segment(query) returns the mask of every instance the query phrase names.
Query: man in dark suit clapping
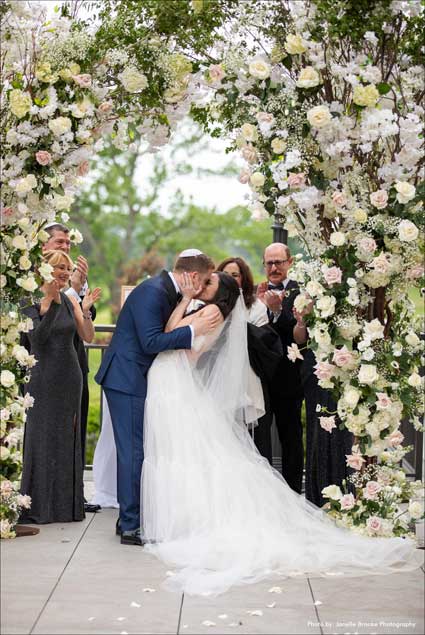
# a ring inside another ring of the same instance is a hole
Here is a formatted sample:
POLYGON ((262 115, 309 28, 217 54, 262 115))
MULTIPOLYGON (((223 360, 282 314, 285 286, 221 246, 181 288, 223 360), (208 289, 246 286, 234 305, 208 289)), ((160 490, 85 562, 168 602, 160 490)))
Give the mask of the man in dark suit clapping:
POLYGON ((299 291, 298 285, 295 281, 288 279, 288 272, 293 262, 289 248, 281 243, 273 243, 266 248, 264 254, 264 264, 267 281, 262 283, 258 286, 257 295, 267 306, 270 323, 279 335, 282 343, 283 351, 283 357, 275 373, 270 385, 271 406, 275 419, 282 448, 282 473, 289 486, 296 492, 301 493, 303 468, 303 449, 301 415, 302 396, 299 361, 294 364, 287 358, 287 347, 293 343, 293 329, 296 322, 293 313, 293 302, 299 291))

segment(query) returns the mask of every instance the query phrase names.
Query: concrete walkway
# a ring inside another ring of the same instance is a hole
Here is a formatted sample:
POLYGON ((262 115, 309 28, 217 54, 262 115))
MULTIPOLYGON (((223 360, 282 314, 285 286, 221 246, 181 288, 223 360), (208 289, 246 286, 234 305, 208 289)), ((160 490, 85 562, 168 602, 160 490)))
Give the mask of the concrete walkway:
MULTIPOLYGON (((272 581, 236 588, 217 598, 183 596, 162 590, 161 585, 167 574, 166 567, 138 547, 121 546, 114 532, 116 510, 104 510, 97 514, 89 514, 84 522, 43 526, 37 536, 23 537, 1 543, 2 579, 1 633, 5 635, 20 634, 183 634, 269 634, 396 633, 405 635, 424 633, 424 570, 419 569, 413 573, 349 579, 287 579, 277 584, 272 581)), ((418 551, 419 560, 424 552, 418 551)))

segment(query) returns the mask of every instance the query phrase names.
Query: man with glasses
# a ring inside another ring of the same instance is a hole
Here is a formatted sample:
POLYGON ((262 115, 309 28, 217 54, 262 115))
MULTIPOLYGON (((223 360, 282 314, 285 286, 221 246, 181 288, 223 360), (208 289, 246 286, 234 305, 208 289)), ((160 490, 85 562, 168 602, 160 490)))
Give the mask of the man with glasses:
POLYGON ((301 493, 303 469, 303 448, 301 414, 301 408, 303 396, 300 375, 300 361, 293 363, 287 357, 287 347, 294 343, 293 330, 296 323, 293 313, 294 298, 299 294, 299 287, 295 281, 288 279, 288 272, 293 262, 289 248, 281 243, 274 243, 266 247, 264 254, 264 264, 267 281, 260 284, 257 290, 257 295, 267 306, 270 323, 280 336, 284 353, 270 386, 271 406, 275 419, 282 448, 282 473, 289 486, 296 492, 301 493))

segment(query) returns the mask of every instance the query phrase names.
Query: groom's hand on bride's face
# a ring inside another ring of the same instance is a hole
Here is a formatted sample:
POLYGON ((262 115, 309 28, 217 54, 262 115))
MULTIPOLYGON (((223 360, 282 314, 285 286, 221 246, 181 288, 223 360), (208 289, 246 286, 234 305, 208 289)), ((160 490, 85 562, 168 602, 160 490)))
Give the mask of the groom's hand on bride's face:
POLYGON ((214 330, 219 326, 223 319, 220 311, 217 306, 213 305, 208 305, 208 311, 204 311, 191 323, 195 331, 195 335, 204 335, 214 330))

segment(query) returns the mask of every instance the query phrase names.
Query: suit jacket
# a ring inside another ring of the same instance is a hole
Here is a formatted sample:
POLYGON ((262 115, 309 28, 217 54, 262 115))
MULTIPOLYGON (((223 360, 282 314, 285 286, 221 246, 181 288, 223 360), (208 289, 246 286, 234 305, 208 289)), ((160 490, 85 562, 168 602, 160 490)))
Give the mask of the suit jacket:
POLYGON ((300 375, 301 362, 298 360, 294 363, 287 358, 287 347, 294 343, 293 330, 296 320, 293 314, 293 307, 296 296, 300 293, 297 281, 289 280, 285 290, 285 296, 282 301, 282 310, 280 315, 276 322, 273 322, 273 316, 270 317, 270 323, 277 333, 279 334, 283 350, 283 356, 277 368, 274 380, 280 383, 282 393, 290 395, 295 395, 302 394, 300 375))
POLYGON ((181 327, 164 334, 165 326, 177 303, 177 294, 171 278, 166 271, 162 271, 158 276, 148 279, 135 288, 128 297, 120 312, 115 331, 95 378, 104 388, 108 388, 139 397, 145 397, 147 388, 146 377, 149 369, 158 353, 166 350, 191 348, 192 333, 189 326, 181 327))

